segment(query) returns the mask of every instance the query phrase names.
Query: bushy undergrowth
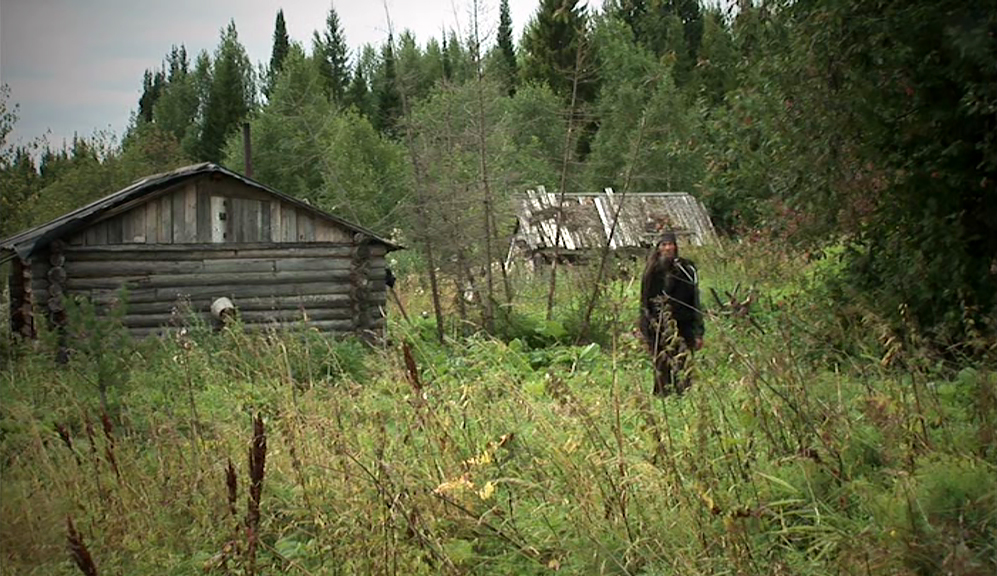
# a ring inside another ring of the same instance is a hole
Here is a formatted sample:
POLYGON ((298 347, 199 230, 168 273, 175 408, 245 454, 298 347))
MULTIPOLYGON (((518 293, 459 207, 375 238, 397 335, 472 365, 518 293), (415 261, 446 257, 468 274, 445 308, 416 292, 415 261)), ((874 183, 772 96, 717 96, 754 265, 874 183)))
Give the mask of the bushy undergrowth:
MULTIPOLYGON (((578 345, 567 327, 575 305, 560 304, 555 322, 544 321, 538 298, 524 298, 502 340, 479 333, 438 342, 429 319, 391 320, 387 342, 379 347, 330 339, 306 329, 269 335, 194 327, 182 334, 109 349, 91 345, 57 366, 45 342, 20 345, 0 379, 0 550, 4 574, 78 574, 66 547, 68 516, 101 574, 439 574, 936 574, 986 574, 995 571, 997 371, 982 365, 941 368, 874 336, 856 335, 858 353, 821 349, 813 327, 829 330, 835 322, 803 286, 805 265, 783 254, 693 253, 702 270, 708 317, 707 347, 697 357, 695 386, 682 397, 652 398, 650 366, 633 330, 637 290, 630 279, 606 287, 594 337, 578 345), (261 415, 267 442, 258 524, 252 524, 249 460, 256 414, 261 415), (743 298, 750 286, 758 296, 746 314, 729 307, 726 292, 743 298), (119 367, 103 405, 96 384, 106 366, 119 367), (249 533, 259 538, 251 554, 249 533)), ((413 313, 424 304, 403 289, 403 299, 413 313)), ((542 279, 520 292, 542 291, 542 279)))

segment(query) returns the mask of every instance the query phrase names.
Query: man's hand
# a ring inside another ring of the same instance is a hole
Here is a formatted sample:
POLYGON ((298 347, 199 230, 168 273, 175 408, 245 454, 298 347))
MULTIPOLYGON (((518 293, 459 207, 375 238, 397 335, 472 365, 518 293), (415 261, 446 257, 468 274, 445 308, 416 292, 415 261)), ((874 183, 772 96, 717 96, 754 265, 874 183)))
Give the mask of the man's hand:
POLYGON ((695 350, 701 350, 703 347, 703 338, 698 336, 695 340, 694 344, 695 346, 695 350))

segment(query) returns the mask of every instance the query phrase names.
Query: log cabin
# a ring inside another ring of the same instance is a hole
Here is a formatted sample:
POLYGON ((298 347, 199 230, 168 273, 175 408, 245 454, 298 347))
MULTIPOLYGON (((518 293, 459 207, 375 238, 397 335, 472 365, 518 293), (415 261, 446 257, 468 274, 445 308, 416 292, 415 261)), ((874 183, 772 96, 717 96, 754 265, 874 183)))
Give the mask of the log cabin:
POLYGON ((13 333, 33 338, 42 320, 58 326, 67 323, 66 299, 89 298, 100 313, 122 298, 124 326, 136 337, 158 333, 177 324, 177 307, 202 317, 205 322, 218 322, 212 316, 234 311, 248 328, 302 323, 324 332, 374 334, 383 330, 386 295, 386 253, 402 248, 369 230, 213 163, 203 163, 144 178, 125 188, 49 222, 0 241, 0 262, 10 261, 10 322, 13 333))

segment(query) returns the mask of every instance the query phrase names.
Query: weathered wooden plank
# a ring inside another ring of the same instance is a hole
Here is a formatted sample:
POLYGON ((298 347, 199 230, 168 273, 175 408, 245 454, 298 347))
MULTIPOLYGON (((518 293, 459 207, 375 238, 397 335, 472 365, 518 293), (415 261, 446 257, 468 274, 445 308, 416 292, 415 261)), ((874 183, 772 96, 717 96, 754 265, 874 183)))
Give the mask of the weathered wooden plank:
POLYGON ((348 230, 333 222, 316 217, 314 220, 315 224, 315 241, 344 242, 351 242, 353 233, 352 231, 348 230))
POLYGON ((203 268, 206 273, 229 273, 252 272, 273 272, 277 270, 273 259, 239 258, 233 258, 231 259, 211 259, 203 261, 203 268))
POLYGON ((263 239, 266 242, 278 242, 282 241, 282 202, 275 199, 270 202, 270 226, 271 224, 270 236, 263 239))
POLYGON ((185 196, 182 191, 178 191, 170 196, 172 203, 171 207, 172 215, 172 236, 174 244, 178 244, 185 243, 184 222, 184 218, 185 196))
POLYGON ((89 227, 86 231, 86 245, 91 246, 107 245, 107 226, 106 221, 104 222, 97 223, 89 227))
POLYGON ((235 305, 240 310, 292 309, 331 308, 342 306, 348 307, 351 299, 348 293, 340 294, 327 294, 284 296, 273 296, 246 298, 239 298, 235 305))
POLYGON ((107 231, 107 244, 122 244, 124 235, 123 227, 124 221, 123 215, 119 215, 106 221, 107 231))
POLYGON ((243 228, 242 203, 240 199, 236 198, 225 198, 224 203, 226 207, 227 218, 226 223, 226 243, 243 243, 243 228))
POLYGON ((135 207, 148 202, 157 202, 165 197, 169 197, 176 191, 182 189, 185 183, 181 182, 150 194, 144 194, 125 203, 108 210, 101 215, 101 220, 106 220, 130 211, 135 207))
POLYGON ((331 225, 327 222, 318 220, 314 222, 314 233, 315 241, 322 242, 333 241, 336 235, 335 235, 331 225))
POLYGON ((65 269, 70 276, 75 278, 106 277, 158 274, 190 274, 199 272, 205 269, 204 263, 200 261, 175 261, 141 260, 124 260, 120 261, 104 260, 82 260, 70 259, 65 264, 65 269))
POLYGON ((87 259, 197 259, 242 257, 247 258, 319 258, 352 257, 352 246, 338 243, 322 244, 273 244, 253 243, 238 246, 232 245, 219 246, 211 244, 163 245, 152 247, 124 246, 106 246, 98 248, 88 247, 66 247, 65 253, 74 254, 74 258, 87 259))
POLYGON ((282 209, 281 219, 281 242, 288 243, 295 243, 298 241, 297 236, 297 210, 292 206, 285 205, 282 209))
POLYGON ((197 187, 195 182, 192 182, 185 187, 183 192, 184 206, 183 236, 182 243, 197 243, 197 227, 198 223, 197 214, 197 187))
POLYGON ((272 227, 270 202, 260 202, 260 229, 258 241, 267 242, 272 241, 272 227))
POLYGON ((159 213, 159 202, 155 201, 150 201, 144 205, 145 209, 144 215, 145 215, 144 225, 146 240, 146 244, 155 244, 159 243, 158 229, 159 213))
POLYGON ((236 248, 239 257, 254 258, 264 258, 269 257, 279 259, 304 258, 350 258, 352 253, 351 247, 338 244, 317 245, 313 244, 305 244, 293 247, 285 245, 272 245, 268 247, 246 247, 240 246, 236 248))
POLYGON ((235 303, 241 298, 264 297, 270 296, 289 297, 301 295, 349 294, 350 288, 346 283, 334 284, 326 282, 305 283, 268 285, 216 286, 197 286, 156 288, 157 299, 169 301, 181 297, 188 297, 192 299, 204 298, 231 297, 235 303))
POLYGON ((274 260, 276 271, 319 271, 348 270, 352 268, 352 263, 350 259, 344 257, 330 258, 278 258, 274 260))
MULTIPOLYGON (((349 321, 337 320, 311 322, 307 324, 293 323, 281 325, 276 325, 272 323, 262 323, 258 324, 248 323, 242 325, 247 333, 254 333, 269 332, 275 329, 279 332, 287 332, 292 333, 299 332, 303 329, 308 330, 315 330, 335 336, 346 336, 352 333, 352 326, 349 321)), ((133 327, 128 329, 129 334, 136 339, 154 337, 173 338, 179 331, 180 327, 162 326, 154 327, 133 327)), ((373 324, 371 330, 378 331, 383 329, 383 322, 373 324)))
POLYGON ((239 181, 222 176, 218 178, 207 176, 197 180, 198 184, 201 188, 209 191, 212 195, 260 201, 267 201, 273 199, 273 195, 269 193, 250 186, 239 181))
POLYGON ((157 200, 159 217, 159 221, 157 224, 157 235, 159 243, 168 245, 173 243, 172 204, 172 195, 164 195, 157 200))
POLYGON ((246 201, 240 198, 227 198, 226 202, 229 207, 228 216, 230 220, 228 225, 231 232, 228 238, 230 242, 243 243, 248 241, 246 235, 246 201))
MULTIPOLYGON (((242 297, 235 295, 228 295, 239 311, 261 311, 284 310, 291 311, 310 310, 336 310, 351 311, 349 293, 285 296, 268 296, 242 297)), ((127 310, 129 314, 171 313, 180 301, 176 298, 165 300, 157 300, 155 291, 136 292, 127 294, 127 310)), ((99 298, 96 294, 90 297, 91 301, 102 310, 106 310, 119 301, 119 292, 104 291, 99 298)), ((193 310, 203 312, 208 311, 214 299, 221 296, 203 297, 182 300, 193 310)), ((371 293, 371 300, 384 304, 385 292, 371 293)))
POLYGON ((245 229, 243 242, 260 242, 262 239, 261 235, 262 213, 262 203, 257 200, 243 200, 244 207, 245 229))
POLYGON ((197 213, 196 236, 196 242, 201 243, 208 243, 212 242, 212 217, 213 219, 211 196, 207 190, 202 187, 198 187, 197 192, 197 202, 196 209, 197 213))
POLYGON ((338 283, 348 281, 350 275, 348 271, 323 271, 318 272, 220 273, 128 275, 108 277, 74 277, 67 280, 67 287, 75 289, 94 289, 109 288, 122 285, 139 288, 145 287, 204 286, 218 286, 269 285, 320 282, 338 283))
MULTIPOLYGON (((253 272, 209 273, 203 272, 159 274, 132 274, 108 276, 72 276, 67 279, 65 285, 67 289, 80 290, 111 289, 127 285, 128 289, 194 286, 202 287, 211 286, 248 286, 292 284, 322 282, 330 286, 349 283, 352 274, 347 270, 333 270, 329 271, 275 272, 253 272)), ((373 287, 383 284, 385 276, 384 269, 372 269, 367 276, 368 286, 373 287)))
POLYGON ((315 223, 312 215, 302 210, 297 210, 298 214, 297 218, 298 222, 298 236, 297 240, 300 242, 311 242, 315 241, 315 223))
POLYGON ((339 309, 310 309, 306 311, 291 309, 267 310, 250 310, 240 309, 239 316, 243 321, 252 323, 273 321, 286 322, 302 321, 306 318, 310 321, 337 320, 344 320, 350 318, 352 312, 347 308, 339 309))
POLYGON ((234 249, 219 249, 211 246, 206 249, 177 249, 182 247, 178 245, 159 245, 154 249, 142 249, 134 246, 124 247, 89 247, 84 250, 76 250, 71 248, 65 252, 75 261, 113 261, 136 260, 174 261, 217 259, 229 259, 234 258, 238 255, 238 251, 234 249))
POLYGON ((138 206, 131 211, 122 214, 123 224, 123 243, 137 243, 142 244, 146 243, 145 224, 146 203, 138 206))
POLYGON ((256 213, 254 210, 254 201, 240 198, 234 200, 238 202, 240 207, 238 215, 239 220, 236 225, 241 227, 241 236, 237 236, 237 242, 254 242, 258 241, 255 232, 256 213))

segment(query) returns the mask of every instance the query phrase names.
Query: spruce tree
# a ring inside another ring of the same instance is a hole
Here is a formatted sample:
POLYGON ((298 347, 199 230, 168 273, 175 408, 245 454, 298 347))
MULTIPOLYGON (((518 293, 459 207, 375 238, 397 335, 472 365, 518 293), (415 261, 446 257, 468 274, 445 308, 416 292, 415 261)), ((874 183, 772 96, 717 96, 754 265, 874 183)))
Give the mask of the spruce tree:
POLYGON ((382 133, 394 137, 398 121, 402 114, 402 104, 401 97, 398 87, 398 83, 393 46, 393 38, 390 33, 388 39, 382 50, 381 68, 376 91, 376 107, 375 116, 372 120, 375 127, 382 133))
POLYGON ((173 45, 166 61, 168 73, 167 80, 168 84, 182 80, 189 74, 189 62, 185 46, 182 44, 179 46, 173 45))
POLYGON ((158 128, 165 132, 173 135, 177 142, 182 142, 184 138, 191 130, 196 120, 200 104, 194 80, 190 70, 185 46, 173 47, 167 58, 168 77, 164 92, 155 105, 153 119, 158 128))
POLYGON ((367 82, 364 76, 363 66, 357 65, 344 102, 345 106, 351 106, 355 108, 359 114, 369 119, 371 114, 370 94, 367 82))
POLYGON ((273 38, 272 52, 268 72, 267 84, 264 89, 266 96, 270 96, 276 83, 279 74, 283 68, 283 64, 289 50, 290 41, 287 33, 285 20, 282 8, 277 13, 273 38))
POLYGON ((513 39, 512 22, 510 14, 508 0, 501 0, 499 26, 497 36, 497 45, 499 56, 501 79, 509 96, 514 96, 516 91, 517 65, 513 39))
POLYGON ((566 100, 571 100, 574 82, 577 78, 577 99, 581 102, 592 102, 596 94, 595 59, 588 37, 588 25, 585 5, 578 0, 541 0, 539 8, 524 34, 522 44, 524 53, 523 64, 523 75, 525 80, 548 85, 552 90, 566 100))
POLYGON ((441 53, 442 63, 442 76, 444 80, 448 82, 453 79, 453 64, 448 44, 447 36, 444 36, 441 53))
POLYGON ((222 33, 222 38, 216 53, 213 73, 202 125, 198 158, 205 161, 220 162, 222 158, 224 145, 229 136, 236 131, 251 109, 253 92, 252 79, 252 68, 244 48, 239 42, 234 20, 222 33))
POLYGON ((166 80, 165 76, 162 70, 151 70, 147 69, 144 74, 143 83, 143 92, 139 102, 139 107, 138 120, 144 122, 152 122, 154 106, 162 94, 166 80))
POLYGON ((345 38, 345 34, 340 24, 339 18, 334 6, 330 6, 326 21, 326 28, 320 36, 316 31, 313 41, 313 55, 323 81, 326 93, 330 100, 342 104, 350 84, 351 76, 349 66, 349 54, 345 38))
POLYGON ((651 0, 645 17, 641 20, 642 24, 635 30, 636 40, 658 56, 667 56, 675 59, 677 83, 681 85, 688 79, 696 64, 703 33, 703 20, 698 0, 651 0))
POLYGON ((725 94, 733 88, 737 61, 735 48, 730 32, 721 14, 716 9, 703 13, 703 32, 696 66, 693 73, 693 79, 698 93, 707 98, 708 103, 718 106, 723 102, 725 94))

